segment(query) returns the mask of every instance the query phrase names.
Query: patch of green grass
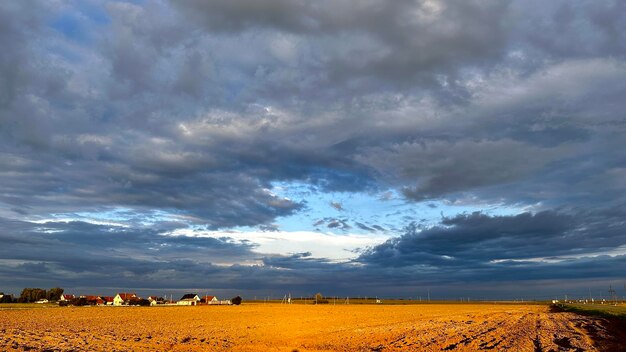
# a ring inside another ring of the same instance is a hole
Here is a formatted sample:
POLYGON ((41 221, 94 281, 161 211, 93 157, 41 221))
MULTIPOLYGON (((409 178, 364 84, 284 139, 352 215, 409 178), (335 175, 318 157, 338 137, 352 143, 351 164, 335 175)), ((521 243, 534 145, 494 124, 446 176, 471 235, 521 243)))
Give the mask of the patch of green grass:
POLYGON ((44 308, 48 308, 59 307, 58 304, 54 303, 37 304, 35 303, 1 303, 0 306, 0 310, 5 309, 29 309, 44 308))
POLYGON ((626 306, 622 305, 616 305, 618 306, 607 304, 602 305, 600 304, 559 304, 555 306, 560 310, 567 311, 587 315, 599 316, 611 318, 616 318, 626 319, 626 306))

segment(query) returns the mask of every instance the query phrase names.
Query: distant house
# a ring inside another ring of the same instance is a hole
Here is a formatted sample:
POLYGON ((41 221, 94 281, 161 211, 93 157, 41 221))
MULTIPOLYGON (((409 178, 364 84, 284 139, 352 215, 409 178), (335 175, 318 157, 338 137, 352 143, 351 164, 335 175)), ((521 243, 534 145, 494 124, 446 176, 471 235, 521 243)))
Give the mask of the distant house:
POLYGON ((113 305, 114 303, 114 297, 112 296, 103 296, 100 298, 102 298, 104 305, 113 305))
POLYGON ((188 305, 193 306, 197 305, 200 300, 201 300, 197 294, 189 293, 190 294, 185 294, 177 303, 177 305, 188 305))
POLYGON ((83 299, 84 297, 88 304, 93 305, 104 305, 104 301, 100 296, 96 296, 91 295, 87 296, 81 296, 83 299))
POLYGON ((208 295, 202 297, 200 303, 205 304, 218 304, 219 302, 216 296, 208 296, 208 295))
POLYGON ((159 300, 157 296, 150 296, 147 298, 150 303, 151 306, 154 306, 158 304, 159 300))
POLYGON ((138 300, 140 300, 139 299, 135 293, 119 293, 114 297, 113 301, 113 305, 118 306, 124 305, 128 305, 131 301, 138 300))
POLYGON ((62 294, 60 297, 59 301, 70 301, 76 298, 75 295, 69 294, 62 294))

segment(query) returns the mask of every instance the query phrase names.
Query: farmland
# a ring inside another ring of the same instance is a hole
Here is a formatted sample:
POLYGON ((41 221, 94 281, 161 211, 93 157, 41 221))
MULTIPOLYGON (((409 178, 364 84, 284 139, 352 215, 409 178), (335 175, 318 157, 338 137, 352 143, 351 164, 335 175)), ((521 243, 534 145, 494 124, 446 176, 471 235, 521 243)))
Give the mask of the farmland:
POLYGON ((574 312, 586 315, 600 316, 610 318, 617 318, 626 319, 626 307, 623 303, 618 305, 606 304, 563 304, 559 305, 559 308, 564 311, 574 312))
POLYGON ((590 351, 618 351, 626 349, 620 342, 626 341, 624 320, 579 315, 569 312, 553 312, 547 305, 481 304, 354 305, 290 305, 249 303, 237 306, 161 307, 67 307, 52 309, 0 309, 0 350, 41 350, 68 351, 72 350, 115 351, 202 351, 206 350, 267 351, 465 351, 488 350, 545 351, 555 350, 590 351))

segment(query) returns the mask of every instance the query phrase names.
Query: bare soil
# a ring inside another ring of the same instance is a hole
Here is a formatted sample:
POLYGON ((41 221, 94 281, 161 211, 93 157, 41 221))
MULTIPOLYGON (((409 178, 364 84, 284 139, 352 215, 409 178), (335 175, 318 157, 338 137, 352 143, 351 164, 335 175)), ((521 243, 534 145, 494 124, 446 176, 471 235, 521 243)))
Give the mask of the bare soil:
POLYGON ((47 309, 0 310, 0 351, 291 351, 478 351, 482 350, 503 351, 626 351, 626 325, 623 320, 583 316, 566 312, 551 312, 546 305, 432 304, 392 306, 378 305, 317 305, 244 304, 239 306, 160 307, 72 307, 47 309))

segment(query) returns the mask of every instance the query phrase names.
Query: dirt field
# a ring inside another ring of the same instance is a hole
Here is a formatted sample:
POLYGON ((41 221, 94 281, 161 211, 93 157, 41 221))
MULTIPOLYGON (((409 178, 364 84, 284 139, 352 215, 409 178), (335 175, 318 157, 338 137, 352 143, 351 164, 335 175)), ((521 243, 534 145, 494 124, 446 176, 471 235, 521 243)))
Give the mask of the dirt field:
POLYGON ((0 310, 0 350, 105 351, 358 351, 472 351, 484 350, 505 351, 626 351, 626 326, 623 322, 580 316, 572 313, 550 312, 548 306, 530 305, 457 304, 388 306, 382 305, 320 305, 316 306, 267 304, 245 304, 240 306, 161 307, 95 307, 10 310, 0 310))

